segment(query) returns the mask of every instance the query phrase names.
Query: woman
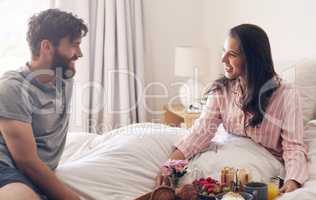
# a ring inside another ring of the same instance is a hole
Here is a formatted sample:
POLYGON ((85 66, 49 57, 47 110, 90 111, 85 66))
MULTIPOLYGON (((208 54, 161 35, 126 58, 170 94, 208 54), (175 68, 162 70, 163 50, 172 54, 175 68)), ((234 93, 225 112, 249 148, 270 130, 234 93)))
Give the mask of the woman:
MULTIPOLYGON (((291 85, 283 83, 274 70, 269 41, 267 35, 260 27, 250 24, 242 24, 231 29, 228 37, 225 42, 222 60, 225 72, 224 77, 214 82, 209 92, 209 97, 206 106, 200 117, 194 124, 191 130, 190 134, 181 139, 176 145, 175 151, 170 155, 170 159, 188 159, 207 148, 217 129, 220 123, 222 123, 226 131, 233 134, 250 138, 255 142, 263 146, 277 158, 285 164, 286 174, 284 186, 279 190, 282 192, 290 192, 300 187, 308 178, 307 162, 306 158, 307 152, 306 148, 303 142, 303 122, 301 108, 298 95, 295 90, 291 85)), ((163 178, 159 175, 157 178, 157 184, 160 185, 163 178)))

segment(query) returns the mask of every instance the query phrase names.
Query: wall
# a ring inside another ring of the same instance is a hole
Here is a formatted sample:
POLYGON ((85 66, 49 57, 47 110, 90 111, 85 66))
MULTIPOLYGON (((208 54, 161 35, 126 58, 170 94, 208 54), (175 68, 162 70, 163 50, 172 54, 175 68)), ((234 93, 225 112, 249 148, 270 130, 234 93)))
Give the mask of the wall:
POLYGON ((163 105, 167 103, 171 98, 176 96, 178 91, 178 86, 175 86, 176 82, 184 80, 174 76, 174 50, 176 46, 183 45, 204 46, 204 28, 203 1, 189 0, 144 0, 144 15, 145 37, 145 75, 146 85, 148 89, 147 94, 148 115, 150 121, 160 121, 163 105))
MULTIPOLYGON (((310 0, 233 0, 144 0, 145 35, 146 37, 146 61, 145 78, 147 84, 158 81, 166 85, 167 92, 160 87, 151 87, 147 94, 162 94, 169 93, 162 98, 147 98, 148 105, 151 109, 158 110, 173 97, 177 95, 177 91, 178 87, 170 87, 173 82, 179 80, 174 75, 173 69, 174 47, 178 45, 195 45, 206 46, 211 49, 211 53, 210 57, 211 63, 210 67, 212 72, 209 77, 209 82, 215 79, 222 71, 220 60, 223 43, 230 27, 243 23, 253 23, 259 25, 266 31, 270 39, 274 59, 277 70, 280 71, 281 65, 307 57, 316 56, 316 28, 315 24, 316 14, 314 10, 316 7, 316 1, 310 0)), ((158 115, 149 115, 149 120, 158 118, 158 115)))
POLYGON ((262 27, 268 34, 271 44, 272 52, 276 67, 280 72, 281 65, 292 61, 296 61, 302 58, 316 56, 316 50, 315 46, 316 42, 316 26, 314 26, 316 15, 315 9, 316 7, 316 1, 310 0, 267 0, 263 1, 255 0, 205 0, 204 3, 205 20, 204 21, 206 40, 207 45, 213 50, 212 57, 216 58, 213 62, 212 68, 221 68, 219 62, 222 46, 228 30, 232 27, 242 23, 253 23, 262 27))

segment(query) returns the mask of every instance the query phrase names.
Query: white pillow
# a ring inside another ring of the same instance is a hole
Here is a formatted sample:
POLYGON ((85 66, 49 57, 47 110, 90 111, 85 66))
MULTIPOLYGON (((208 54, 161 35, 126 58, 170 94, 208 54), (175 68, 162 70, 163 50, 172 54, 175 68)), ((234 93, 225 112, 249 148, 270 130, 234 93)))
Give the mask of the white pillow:
POLYGON ((291 83, 294 83, 297 88, 299 89, 301 98, 304 123, 305 124, 312 119, 316 118, 316 79, 314 78, 316 73, 316 59, 314 58, 310 58, 308 59, 304 59, 291 65, 290 67, 282 71, 280 74, 282 78, 291 83))
POLYGON ((308 146, 308 151, 309 167, 310 178, 315 180, 316 176, 316 119, 314 120, 310 120, 312 121, 308 122, 305 128, 305 132, 304 139, 305 142, 308 146))
POLYGON ((189 163, 188 173, 182 181, 182 184, 191 182, 199 176, 202 176, 194 169, 201 169, 203 177, 210 176, 220 181, 220 171, 225 167, 244 168, 248 170, 251 174, 253 181, 260 181, 267 182, 273 176, 284 176, 285 173, 283 165, 269 152, 263 147, 255 143, 250 139, 243 137, 234 136, 234 135, 226 133, 222 126, 221 126, 218 131, 209 150, 193 158, 192 162, 189 163))

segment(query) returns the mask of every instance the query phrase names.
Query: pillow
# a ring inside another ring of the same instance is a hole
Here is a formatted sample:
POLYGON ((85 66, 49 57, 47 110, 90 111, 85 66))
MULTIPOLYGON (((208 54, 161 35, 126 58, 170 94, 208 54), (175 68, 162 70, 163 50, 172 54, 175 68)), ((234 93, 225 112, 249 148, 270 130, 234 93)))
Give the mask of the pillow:
POLYGON ((259 181, 268 182, 271 176, 285 176, 285 171, 283 165, 269 152, 263 147, 255 143, 250 139, 233 135, 226 132, 221 125, 211 145, 209 150, 194 157, 189 164, 187 175, 181 180, 181 184, 192 182, 194 179, 202 177, 210 176, 220 181, 220 171, 225 167, 244 168, 250 172, 252 181, 259 181))
POLYGON ((284 70, 280 73, 280 76, 285 80, 296 85, 300 92, 300 96, 301 98, 303 115, 304 123, 305 124, 309 121, 316 118, 316 80, 314 77, 316 73, 316 59, 304 59, 292 65, 288 68, 284 70))
POLYGON ((305 142, 308 146, 308 151, 309 167, 310 177, 311 179, 315 179, 316 177, 316 119, 315 119, 308 122, 305 128, 305 132, 304 139, 305 142))

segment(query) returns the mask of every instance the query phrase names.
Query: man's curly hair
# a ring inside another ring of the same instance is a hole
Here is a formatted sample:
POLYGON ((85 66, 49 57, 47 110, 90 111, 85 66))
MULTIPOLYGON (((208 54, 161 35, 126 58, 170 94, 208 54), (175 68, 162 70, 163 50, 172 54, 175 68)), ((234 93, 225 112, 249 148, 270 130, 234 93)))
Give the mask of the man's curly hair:
POLYGON ((79 18, 71 13, 64 12, 58 9, 48 9, 32 16, 30 19, 28 24, 27 39, 32 55, 33 56, 38 56, 39 54, 40 44, 42 40, 49 40, 56 47, 58 46, 61 39, 67 37, 69 37, 70 42, 72 42, 76 39, 80 37, 84 37, 87 33, 88 29, 83 20, 79 18))

